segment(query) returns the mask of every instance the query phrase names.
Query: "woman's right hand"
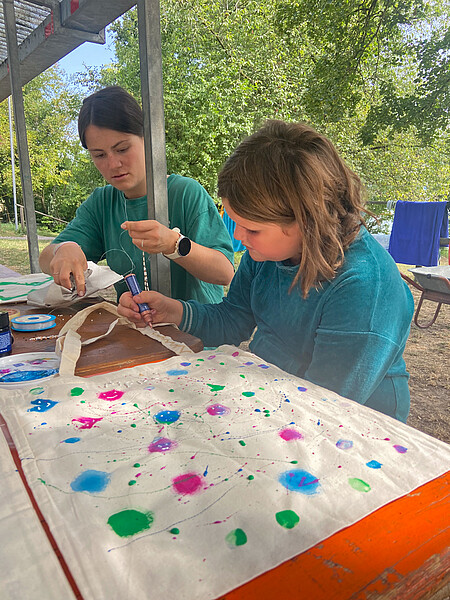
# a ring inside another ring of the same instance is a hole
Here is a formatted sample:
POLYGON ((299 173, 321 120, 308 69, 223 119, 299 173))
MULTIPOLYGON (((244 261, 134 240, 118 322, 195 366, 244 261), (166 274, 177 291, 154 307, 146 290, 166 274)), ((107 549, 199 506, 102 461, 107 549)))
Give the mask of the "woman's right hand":
POLYGON ((80 246, 75 242, 71 243, 64 243, 55 249, 53 257, 50 262, 50 273, 54 279, 55 283, 69 290, 75 285, 78 296, 84 296, 85 292, 85 278, 84 273, 87 269, 87 262, 86 257, 80 246))
POLYGON ((125 292, 120 296, 118 308, 118 313, 127 318, 138 326, 144 327, 146 325, 139 312, 138 303, 147 303, 151 309, 152 323, 173 323, 179 326, 183 317, 183 306, 180 301, 167 297, 157 292, 151 291, 145 291, 133 297, 130 292, 125 292))

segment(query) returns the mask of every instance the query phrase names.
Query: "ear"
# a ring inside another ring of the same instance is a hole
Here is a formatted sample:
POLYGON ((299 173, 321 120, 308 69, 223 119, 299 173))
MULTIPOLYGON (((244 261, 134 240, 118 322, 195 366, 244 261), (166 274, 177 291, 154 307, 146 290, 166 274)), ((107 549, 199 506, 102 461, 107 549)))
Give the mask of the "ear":
POLYGON ((294 222, 286 225, 282 225, 281 228, 283 234, 290 238, 294 238, 299 239, 301 238, 301 233, 300 228, 297 222, 295 220, 294 222))

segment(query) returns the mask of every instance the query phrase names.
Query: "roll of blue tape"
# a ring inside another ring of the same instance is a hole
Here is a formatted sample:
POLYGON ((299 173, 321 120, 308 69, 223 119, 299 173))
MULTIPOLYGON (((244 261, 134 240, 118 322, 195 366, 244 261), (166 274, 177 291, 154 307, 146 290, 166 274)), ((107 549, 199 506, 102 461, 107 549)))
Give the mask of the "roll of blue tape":
POLYGON ((53 328, 56 324, 56 317, 51 315, 43 314, 31 314, 29 315, 24 315, 12 318, 10 322, 11 324, 11 328, 17 331, 32 332, 53 328))

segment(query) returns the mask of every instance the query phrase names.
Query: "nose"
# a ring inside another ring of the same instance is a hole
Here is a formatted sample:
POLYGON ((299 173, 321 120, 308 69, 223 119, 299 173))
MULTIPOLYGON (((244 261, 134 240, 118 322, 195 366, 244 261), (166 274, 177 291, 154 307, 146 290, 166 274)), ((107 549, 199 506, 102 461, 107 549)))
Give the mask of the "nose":
POLYGON ((108 157, 108 166, 110 169, 114 169, 119 167, 122 165, 122 161, 120 156, 119 155, 115 153, 111 153, 108 157))

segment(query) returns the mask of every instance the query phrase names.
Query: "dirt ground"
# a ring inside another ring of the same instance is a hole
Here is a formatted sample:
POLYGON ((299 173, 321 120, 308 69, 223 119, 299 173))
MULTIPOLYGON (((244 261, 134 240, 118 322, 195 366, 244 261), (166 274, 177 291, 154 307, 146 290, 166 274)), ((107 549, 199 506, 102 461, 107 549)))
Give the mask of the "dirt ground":
MULTIPOLYGON (((411 408, 407 423, 410 426, 445 442, 450 444, 450 305, 442 305, 436 321, 430 328, 420 329, 412 322, 410 335, 405 350, 404 357, 410 376, 409 382, 411 398, 411 408)), ((419 324, 427 323, 433 316, 437 306, 435 302, 425 301, 420 311, 419 324)), ((410 286, 414 299, 416 309, 420 296, 420 292, 410 286)), ((241 347, 248 350, 248 342, 244 342, 241 347)))
MULTIPOLYGON (((411 410, 407 423, 411 426, 450 444, 450 305, 442 305, 435 323, 429 329, 419 329, 413 322, 404 355, 405 360, 410 376, 411 410)), ((425 301, 420 312, 419 323, 426 323, 431 319, 437 306, 435 302, 425 301)), ((416 308, 420 295, 418 290, 412 289, 416 308)))

